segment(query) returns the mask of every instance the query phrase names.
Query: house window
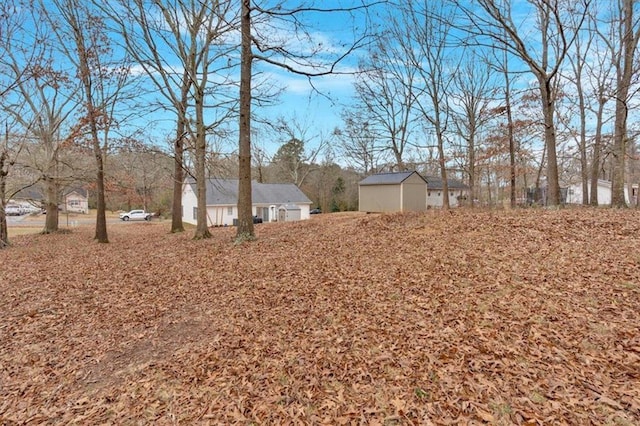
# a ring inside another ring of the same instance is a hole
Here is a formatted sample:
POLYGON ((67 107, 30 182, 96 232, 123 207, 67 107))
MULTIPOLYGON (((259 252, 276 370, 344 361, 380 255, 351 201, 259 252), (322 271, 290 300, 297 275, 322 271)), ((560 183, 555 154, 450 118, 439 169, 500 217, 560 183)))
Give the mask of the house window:
POLYGON ((69 200, 69 206, 72 207, 80 207, 80 205, 81 205, 79 200, 69 200))
POLYGON ((193 219, 196 220, 197 220, 197 207, 193 207, 193 219))
POLYGON ((429 190, 428 192, 428 196, 430 197, 431 196, 431 192, 429 190))
POLYGON ((233 215, 233 207, 228 207, 227 212, 228 215, 231 216, 233 215))
POLYGON ((453 197, 454 193, 452 192, 450 192, 450 196, 453 197))
POLYGON ((441 192, 438 192, 437 196, 438 195, 439 198, 441 196, 441 192))

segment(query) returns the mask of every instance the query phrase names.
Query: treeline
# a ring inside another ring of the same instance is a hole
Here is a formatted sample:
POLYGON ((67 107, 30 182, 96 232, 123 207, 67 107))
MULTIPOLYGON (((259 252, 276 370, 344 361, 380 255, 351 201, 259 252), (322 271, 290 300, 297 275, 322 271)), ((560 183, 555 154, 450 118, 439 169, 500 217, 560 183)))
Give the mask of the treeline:
MULTIPOLYGON (((470 186, 470 200, 496 201, 506 196, 514 206, 527 188, 546 188, 548 205, 560 205, 560 188, 576 182, 582 184, 585 204, 598 205, 597 191, 589 191, 601 177, 612 181, 612 206, 625 207, 625 191, 640 179, 636 139, 638 73, 639 3, 632 0, 564 0, 533 2, 481 0, 472 3, 453 0, 378 2, 361 2, 354 6, 327 8, 324 2, 278 2, 267 7, 250 0, 216 2, 125 0, 17 0, 0 4, 0 109, 5 126, 0 142, 0 200, 2 204, 24 186, 41 186, 47 215, 44 233, 58 230, 57 206, 61 189, 71 182, 87 182, 94 190, 97 211, 96 241, 108 242, 104 211, 108 205, 151 204, 168 195, 147 182, 133 185, 120 175, 118 159, 124 152, 139 155, 166 153, 161 167, 171 178, 140 170, 134 180, 152 178, 171 187, 171 232, 182 232, 180 191, 183 181, 190 174, 203 183, 216 161, 235 163, 240 186, 238 238, 253 238, 250 178, 282 180, 298 184, 325 210, 354 208, 354 177, 386 170, 417 169, 425 174, 438 174, 444 183, 444 208, 448 207, 447 179, 454 175, 470 186), (312 79, 333 74, 353 80, 355 99, 333 99, 343 106, 343 120, 330 135, 312 137, 286 121, 272 123, 264 114, 264 106, 276 104, 285 86, 277 80, 282 71, 308 78, 311 91, 319 92, 312 79), (270 158, 256 141, 256 132, 278 130, 281 149, 270 158), (340 41, 324 30, 327 23, 340 21, 340 41), (160 122, 167 131, 158 137, 160 122)), ((197 238, 208 237, 204 186, 197 188, 198 212, 197 238)), ((0 209, 0 242, 7 242, 4 209, 0 209)), ((138 168, 148 160, 139 157, 138 168)))

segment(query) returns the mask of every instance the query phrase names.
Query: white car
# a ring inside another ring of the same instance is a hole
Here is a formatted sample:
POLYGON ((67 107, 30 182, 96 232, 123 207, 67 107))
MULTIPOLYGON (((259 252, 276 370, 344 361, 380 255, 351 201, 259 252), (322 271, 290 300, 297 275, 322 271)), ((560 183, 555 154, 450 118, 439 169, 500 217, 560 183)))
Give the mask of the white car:
POLYGON ((149 213, 148 213, 144 210, 131 210, 131 211, 119 214, 120 219, 124 221, 135 220, 143 220, 150 221, 153 214, 149 213))
POLYGON ((10 204, 5 206, 5 212, 6 216, 20 216, 24 214, 25 213, 20 205, 10 204))

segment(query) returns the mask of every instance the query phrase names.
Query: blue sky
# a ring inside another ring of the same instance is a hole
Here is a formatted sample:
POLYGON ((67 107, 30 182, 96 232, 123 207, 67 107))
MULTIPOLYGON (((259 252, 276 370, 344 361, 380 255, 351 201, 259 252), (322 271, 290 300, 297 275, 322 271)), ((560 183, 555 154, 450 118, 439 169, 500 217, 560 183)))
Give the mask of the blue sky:
MULTIPOLYGON (((344 105, 350 102, 353 91, 353 72, 356 68, 359 55, 364 54, 364 49, 354 53, 340 63, 336 70, 340 74, 308 78, 257 60, 254 63, 254 71, 261 73, 253 84, 258 85, 258 80, 266 78, 268 82, 282 89, 277 102, 268 106, 259 106, 254 104, 253 112, 260 117, 274 121, 280 117, 293 120, 308 128, 308 135, 330 134, 336 126, 341 126, 340 114, 344 105)), ((346 13, 334 12, 330 13, 309 13, 304 16, 308 37, 297 36, 286 22, 277 22, 274 29, 265 27, 264 31, 274 40, 286 40, 288 49, 296 52, 309 53, 321 45, 320 54, 314 54, 311 59, 315 64, 304 66, 296 65, 297 69, 315 72, 322 70, 322 65, 330 64, 334 58, 342 54, 354 40, 354 25, 363 28, 364 20, 346 13)), ((172 113, 161 114, 164 119, 154 127, 152 139, 162 139, 167 135, 171 137, 174 126, 172 113)), ((275 135, 262 133, 258 142, 269 152, 274 153, 283 141, 275 135)), ((336 1, 317 2, 322 7, 338 7, 342 3, 348 7, 356 3, 352 1, 336 1)), ((237 143, 237 136, 231 136, 225 149, 232 151, 237 143)), ((228 123, 231 129, 237 128, 237 123, 228 123)), ((235 57, 233 62, 238 63, 240 58, 235 57)), ((235 71, 236 77, 240 67, 235 67, 235 71)), ((231 35, 231 40, 238 36, 231 35)), ((162 116, 156 113, 155 118, 162 116)))
MULTIPOLYGON (((261 117, 273 120, 283 116, 285 120, 296 120, 303 126, 308 128, 307 134, 312 136, 322 134, 329 135, 335 127, 341 126, 341 112, 345 106, 352 103, 354 74, 347 74, 356 70, 359 57, 367 54, 366 49, 360 49, 347 58, 338 66, 337 72, 348 73, 311 78, 311 82, 307 78, 258 61, 253 66, 267 76, 269 81, 283 89, 278 103, 267 107, 254 106, 254 113, 261 117)), ((355 16, 345 13, 333 12, 331 13, 309 13, 305 18, 304 27, 308 32, 308 39, 296 39, 290 25, 284 23, 270 28, 269 36, 275 39, 287 40, 291 49, 298 52, 310 52, 321 43, 323 53, 313 56, 313 60, 319 60, 324 63, 331 62, 330 58, 341 54, 354 40, 354 26, 361 30, 364 26, 366 20, 361 16, 355 16)), ((166 148, 166 139, 174 136, 175 116, 171 113, 148 112, 143 118, 142 124, 154 123, 147 128, 146 139, 166 148)), ((271 153, 275 152, 284 140, 276 135, 263 133, 255 140, 271 153)), ((353 6, 358 1, 318 0, 317 5, 328 8, 343 6, 353 6)), ((371 11, 370 15, 373 25, 381 25, 385 22, 379 17, 385 15, 387 5, 381 5, 377 11, 371 11)), ((224 151, 231 152, 237 147, 237 135, 230 135, 224 151)), ((523 23, 532 18, 526 14, 513 15, 523 23)), ((237 129, 237 121, 227 123, 232 131, 237 129)), ((237 32, 228 39, 233 43, 237 43, 238 36, 237 32)), ((236 67, 232 72, 236 78, 240 68, 236 67)), ((521 81, 526 81, 532 77, 526 73, 521 81)), ((235 57, 233 62, 237 63, 239 58, 235 57)), ((318 69, 308 68, 314 72, 318 69)), ((170 61, 169 53, 166 59, 170 61)))
MULTIPOLYGON (((275 120, 280 117, 297 120, 309 128, 308 134, 329 133, 340 124, 340 112, 343 105, 351 100, 353 75, 332 75, 310 79, 264 63, 256 61, 253 68, 267 76, 269 81, 282 89, 278 102, 268 107, 254 106, 254 113, 261 117, 275 120)), ((341 55, 354 38, 354 18, 347 13, 307 13, 304 17, 304 27, 308 32, 308 38, 296 40, 292 27, 280 22, 269 34, 277 39, 288 40, 293 51, 308 53, 322 43, 321 55, 313 55, 312 60, 328 63, 337 55, 341 55)), ((167 104, 149 78, 145 76, 139 66, 134 66, 134 74, 141 78, 142 85, 150 90, 150 94, 139 94, 140 105, 135 107, 141 117, 123 131, 132 132, 137 127, 142 127, 142 138, 147 142, 155 143, 164 148, 168 148, 166 141, 175 135, 175 115, 171 110, 159 111, 157 101, 167 104)), ((54 68, 74 75, 74 70, 68 59, 54 47, 54 68)), ((318 0, 316 4, 322 8, 351 7, 358 1, 318 0)), ((362 54, 357 52, 340 64, 336 70, 340 72, 354 71, 357 63, 357 54, 362 54)), ((181 73, 182 67, 177 59, 173 59, 170 50, 160 46, 165 62, 174 67, 177 74, 181 73)), ((22 37, 23 42, 33 38, 31 34, 37 24, 28 20, 39 18, 26 12, 24 26, 27 35, 22 37)), ((265 148, 272 152, 276 151, 282 141, 270 136, 261 138, 265 148)), ((228 142, 228 152, 237 147, 237 136, 231 135, 228 142)), ((239 39, 237 32, 229 36, 228 42, 237 43, 239 39)), ((239 65, 232 70, 232 79, 239 79, 239 65)), ((237 130, 237 122, 229 122, 229 129, 237 130)), ((364 21, 356 17, 356 24, 362 29, 364 21)), ((55 6, 48 7, 49 13, 55 14, 55 6)), ((263 7, 270 7, 270 1, 263 1, 263 7)), ((210 80, 215 80, 218 76, 210 75, 210 80)), ((232 60, 238 65, 239 56, 232 60)), ((307 67, 311 71, 318 71, 313 67, 307 67)), ((54 40, 53 34, 49 32, 50 39, 54 40)), ((300 3, 292 0, 292 4, 300 3)))
MULTIPOLYGON (((345 105, 351 102, 353 91, 353 73, 356 69, 359 55, 367 54, 362 48, 341 61, 336 70, 338 74, 309 78, 257 61, 254 65, 255 69, 266 72, 271 80, 284 89, 277 104, 266 108, 254 107, 254 112, 262 116, 275 118, 295 119, 302 125, 308 127, 311 135, 328 134, 341 124, 341 111, 345 105)), ((299 52, 309 52, 319 44, 322 44, 322 53, 313 60, 327 65, 337 56, 343 54, 348 46, 354 42, 354 28, 360 32, 365 25, 361 14, 357 16, 342 12, 333 12, 329 13, 308 13, 304 17, 310 39, 296 42, 290 49, 299 52)), ((342 7, 351 7, 358 2, 350 1, 324 1, 317 4, 325 8, 342 7)), ((263 148, 276 151, 281 141, 275 140, 263 148)), ((312 72, 316 72, 323 68, 307 67, 312 72)), ((279 30, 286 34, 286 27, 279 30)), ((293 39, 293 35, 288 35, 293 39)))

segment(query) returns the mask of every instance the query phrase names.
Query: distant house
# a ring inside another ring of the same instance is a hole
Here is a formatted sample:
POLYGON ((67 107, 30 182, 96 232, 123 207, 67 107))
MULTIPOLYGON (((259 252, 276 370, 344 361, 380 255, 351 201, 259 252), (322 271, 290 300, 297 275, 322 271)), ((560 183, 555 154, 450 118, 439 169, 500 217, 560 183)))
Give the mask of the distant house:
MULTIPOLYGON (((60 211, 72 213, 81 213, 85 214, 89 212, 88 203, 88 192, 86 189, 78 188, 68 188, 62 194, 61 201, 58 206, 60 211)), ((27 206, 27 205, 38 208, 44 208, 44 197, 42 191, 36 186, 19 191, 14 197, 14 200, 22 206, 27 206)))
POLYGON ((381 173, 368 176, 359 183, 359 211, 368 212, 389 212, 422 211, 426 210, 426 202, 427 184, 421 175, 414 171, 404 171, 406 172, 385 173, 381 173))
MULTIPOLYGON (((268 184, 252 181, 252 207, 253 215, 262 218, 263 222, 276 221, 286 221, 305 220, 310 218, 310 211, 311 201, 295 184, 268 184)), ((208 179, 206 190, 207 220, 209 226, 219 226, 234 225, 238 218, 238 179, 208 179)), ((183 186, 182 197, 183 221, 192 224, 197 224, 197 189, 195 181, 187 181, 183 186)))
POLYGON ((88 213, 88 191, 83 189, 72 189, 64 194, 63 199, 63 211, 71 213, 80 213, 84 214, 88 213))
MULTIPOLYGON (((442 207, 444 202, 443 183, 442 178, 435 176, 424 176, 427 183, 427 199, 426 203, 429 208, 438 208, 442 207)), ((462 204, 468 197, 469 187, 460 181, 453 179, 447 179, 447 184, 449 195, 449 207, 456 207, 462 204)))
MULTIPOLYGON (((612 183, 611 181, 599 179, 597 185, 598 205, 610 205, 612 198, 612 183)), ((569 185, 567 189, 566 200, 566 204, 582 204, 583 191, 581 182, 577 183, 578 184, 569 185)), ((625 187, 625 200, 627 204, 629 204, 630 198, 626 186, 625 187)), ((634 185, 633 191, 634 201, 637 191, 637 185, 634 185)), ((587 185, 589 197, 591 193, 591 181, 587 185)))
POLYGON ((43 195, 38 189, 34 187, 30 187, 22 190, 15 194, 12 200, 23 207, 29 207, 35 209, 39 209, 43 207, 43 195))

